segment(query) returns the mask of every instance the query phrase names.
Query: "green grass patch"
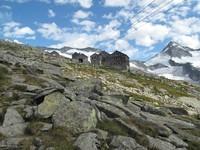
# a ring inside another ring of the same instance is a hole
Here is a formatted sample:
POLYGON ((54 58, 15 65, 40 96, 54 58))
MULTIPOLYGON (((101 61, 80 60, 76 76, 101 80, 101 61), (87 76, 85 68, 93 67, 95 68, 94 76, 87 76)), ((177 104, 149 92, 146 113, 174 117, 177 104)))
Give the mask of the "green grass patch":
POLYGON ((200 143, 196 141, 190 141, 186 142, 188 143, 188 150, 200 150, 200 143))
MULTIPOLYGON (((67 129, 63 128, 55 128, 45 133, 38 133, 38 135, 34 135, 30 136, 30 138, 21 142, 22 148, 22 150, 25 150, 30 149, 30 146, 33 145, 33 140, 36 136, 37 137, 41 139, 43 144, 46 147, 44 148, 53 147, 56 149, 54 150, 73 150, 75 149, 73 145, 73 137, 72 135, 67 129)), ((34 123, 30 126, 33 128, 36 128, 37 130, 41 127, 34 123)))
POLYGON ((141 95, 133 93, 129 93, 130 98, 131 97, 133 97, 134 100, 144 102, 144 101, 149 102, 153 104, 155 103, 159 105, 159 106, 163 105, 162 101, 159 101, 154 99, 150 97, 144 96, 146 95, 141 95))
POLYGON ((157 137, 159 136, 158 127, 156 124, 142 120, 143 119, 132 118, 131 118, 124 120, 124 121, 131 125, 134 125, 135 126, 139 129, 145 134, 149 135, 153 137, 157 137))
POLYGON ((104 130, 108 132, 112 135, 117 135, 128 136, 129 134, 128 135, 128 130, 125 128, 119 125, 116 121, 112 120, 104 120, 106 121, 98 122, 97 127, 98 128, 104 130))
POLYGON ((0 65, 0 92, 3 91, 4 91, 4 86, 9 84, 9 80, 10 81, 8 69, 5 67, 0 65))

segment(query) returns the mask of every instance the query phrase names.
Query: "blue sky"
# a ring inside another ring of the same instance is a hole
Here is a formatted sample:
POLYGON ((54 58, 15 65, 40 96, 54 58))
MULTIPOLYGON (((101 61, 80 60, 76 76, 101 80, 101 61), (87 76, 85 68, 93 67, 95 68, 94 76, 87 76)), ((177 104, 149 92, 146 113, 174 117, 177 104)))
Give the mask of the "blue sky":
POLYGON ((76 48, 93 47, 103 49, 108 51, 119 50, 127 54, 133 59, 145 60, 159 52, 168 42, 172 40, 189 47, 196 48, 200 48, 200 0, 0 0, 0 39, 8 39, 35 46, 46 46, 59 48, 65 46, 78 47, 76 48))

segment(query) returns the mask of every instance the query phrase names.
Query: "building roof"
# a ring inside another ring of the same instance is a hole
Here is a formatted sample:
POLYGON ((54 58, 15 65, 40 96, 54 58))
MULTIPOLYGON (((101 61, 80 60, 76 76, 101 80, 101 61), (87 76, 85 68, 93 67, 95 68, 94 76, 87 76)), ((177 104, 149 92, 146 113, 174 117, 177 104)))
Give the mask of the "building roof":
POLYGON ((88 58, 89 57, 84 54, 75 52, 75 53, 72 54, 72 58, 80 57, 84 58, 88 58))
POLYGON ((124 56, 129 58, 127 55, 119 51, 115 51, 110 55, 115 56, 124 56))

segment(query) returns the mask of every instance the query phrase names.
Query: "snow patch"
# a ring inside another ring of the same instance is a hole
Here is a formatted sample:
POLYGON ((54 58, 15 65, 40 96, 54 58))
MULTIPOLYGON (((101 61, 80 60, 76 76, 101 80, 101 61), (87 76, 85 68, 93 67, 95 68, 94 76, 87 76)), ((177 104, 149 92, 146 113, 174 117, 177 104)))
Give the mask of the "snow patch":
POLYGON ((180 76, 176 76, 171 74, 166 74, 168 73, 164 74, 159 74, 159 76, 162 76, 169 79, 174 80, 186 80, 186 78, 180 76))

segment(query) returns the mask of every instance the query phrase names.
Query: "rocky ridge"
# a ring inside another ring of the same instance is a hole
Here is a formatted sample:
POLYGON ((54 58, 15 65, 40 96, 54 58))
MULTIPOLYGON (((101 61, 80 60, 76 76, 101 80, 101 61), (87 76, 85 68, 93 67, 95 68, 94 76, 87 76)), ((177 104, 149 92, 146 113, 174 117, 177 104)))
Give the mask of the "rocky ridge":
POLYGON ((123 150, 132 150, 136 149, 143 150, 196 150, 200 149, 200 122, 199 118, 200 102, 199 98, 200 92, 200 87, 184 82, 178 82, 159 77, 155 77, 142 73, 121 72, 107 68, 95 68, 89 65, 81 65, 72 63, 71 60, 61 56, 56 58, 52 56, 47 57, 42 50, 23 45, 2 41, 0 41, 0 145, 0 149, 14 149, 66 150, 74 149, 83 150, 104 150, 108 149, 123 150))

